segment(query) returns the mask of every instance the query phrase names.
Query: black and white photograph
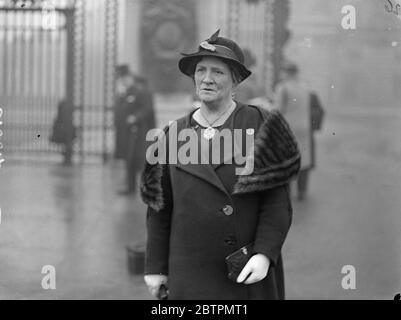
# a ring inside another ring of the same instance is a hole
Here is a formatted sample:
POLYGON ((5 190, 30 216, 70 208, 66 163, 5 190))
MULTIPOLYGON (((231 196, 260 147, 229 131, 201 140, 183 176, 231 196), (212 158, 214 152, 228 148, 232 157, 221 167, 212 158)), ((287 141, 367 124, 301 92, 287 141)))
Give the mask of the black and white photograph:
POLYGON ((184 318, 193 315, 245 317, 250 312, 247 300, 401 300, 401 0, 0 0, 0 300, 146 300, 148 316, 184 318), (176 301, 186 300, 199 301, 195 306, 176 301))

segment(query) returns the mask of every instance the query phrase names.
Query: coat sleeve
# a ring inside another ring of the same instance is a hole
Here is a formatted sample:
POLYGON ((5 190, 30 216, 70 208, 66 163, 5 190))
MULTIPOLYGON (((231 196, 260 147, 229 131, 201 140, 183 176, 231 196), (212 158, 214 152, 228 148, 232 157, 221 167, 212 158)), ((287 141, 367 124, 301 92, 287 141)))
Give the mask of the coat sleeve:
POLYGON ((289 194, 289 184, 266 190, 260 193, 260 212, 259 221, 256 233, 254 248, 254 253, 262 253, 268 257, 272 266, 276 264, 291 224, 292 220, 292 209, 289 194))
POLYGON ((146 223, 147 227, 147 240, 145 260, 145 274, 159 274, 168 275, 168 269, 169 245, 172 208, 172 198, 171 185, 168 165, 160 165, 159 169, 162 170, 161 177, 161 185, 163 197, 162 201, 163 205, 158 208, 151 204, 148 206, 146 223))

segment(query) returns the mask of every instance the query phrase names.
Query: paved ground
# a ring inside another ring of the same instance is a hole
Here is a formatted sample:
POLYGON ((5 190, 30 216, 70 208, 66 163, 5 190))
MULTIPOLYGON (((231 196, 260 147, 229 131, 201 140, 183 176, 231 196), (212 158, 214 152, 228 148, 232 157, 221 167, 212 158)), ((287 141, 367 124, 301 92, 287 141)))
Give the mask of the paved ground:
MULTIPOLYGON (((398 140, 401 135, 401 111, 393 108, 371 109, 353 107, 334 111, 328 111, 325 129, 318 137, 318 167, 312 175, 309 198, 303 203, 294 202, 294 222, 284 249, 288 299, 391 299, 397 291, 401 293, 401 145, 398 140), (341 286, 342 275, 341 270, 344 265, 353 265, 356 270, 356 290, 344 290, 341 286)), ((0 201, 1 213, 0 236, 0 299, 150 299, 141 276, 130 276, 127 267, 126 244, 145 239, 144 220, 145 208, 138 198, 117 197, 115 190, 119 188, 123 173, 122 167, 115 165, 99 166, 91 165, 68 168, 55 165, 18 165, 6 161, 0 171, 0 201), (53 265, 56 269, 56 290, 43 290, 41 269, 46 265, 53 265)))
POLYGON ((318 136, 319 150, 319 165, 312 177, 310 198, 304 203, 295 203, 294 223, 284 250, 286 260, 288 297, 303 299, 388 299, 401 290, 401 147, 399 140, 401 134, 401 110, 351 108, 329 113, 325 131, 318 136), (353 265, 356 270, 356 290, 343 290, 341 286, 342 277, 341 270, 344 265, 353 265))

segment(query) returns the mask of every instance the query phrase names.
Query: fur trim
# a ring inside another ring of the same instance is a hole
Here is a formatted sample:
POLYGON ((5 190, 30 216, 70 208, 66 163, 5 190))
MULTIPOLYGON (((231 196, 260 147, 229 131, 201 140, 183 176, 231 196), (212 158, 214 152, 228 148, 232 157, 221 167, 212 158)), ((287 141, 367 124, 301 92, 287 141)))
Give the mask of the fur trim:
POLYGON ((234 194, 246 193, 267 190, 282 185, 286 184, 297 175, 300 168, 300 153, 294 136, 288 124, 279 111, 275 110, 264 114, 266 119, 261 126, 255 138, 254 153, 254 167, 253 172, 249 175, 241 175, 234 187, 234 194))
MULTIPOLYGON (((146 161, 144 170, 141 175, 140 192, 141 197, 144 203, 154 210, 159 211, 163 209, 165 204, 165 201, 163 193, 162 180, 163 174, 163 170, 167 169, 166 165, 157 163, 158 164, 150 164, 146 161)), ((169 127, 168 125, 163 128, 164 138, 168 136, 169 127)), ((167 152, 167 160, 168 158, 168 149, 167 152)), ((157 156, 157 150, 155 156, 157 156)), ((168 146, 168 142, 166 141, 166 142, 168 146)))
POLYGON ((162 186, 162 179, 163 169, 162 165, 158 164, 152 165, 146 163, 143 173, 142 171, 140 192, 143 202, 156 211, 160 211, 164 206, 164 202, 162 186))

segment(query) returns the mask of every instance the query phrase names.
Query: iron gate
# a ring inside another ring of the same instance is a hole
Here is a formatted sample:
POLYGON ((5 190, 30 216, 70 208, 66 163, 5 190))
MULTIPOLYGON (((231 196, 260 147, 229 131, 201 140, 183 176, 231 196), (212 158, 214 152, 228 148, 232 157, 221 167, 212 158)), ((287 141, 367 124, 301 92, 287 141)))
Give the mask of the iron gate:
POLYGON ((225 9, 227 14, 225 19, 227 36, 236 40, 244 48, 250 48, 256 59, 257 68, 255 74, 259 81, 265 89, 265 93, 268 97, 272 97, 275 86, 279 79, 279 73, 280 67, 284 59, 283 52, 283 48, 290 35, 287 25, 289 14, 289 0, 219 0, 219 10, 223 13, 225 9))
POLYGON ((0 79, 0 100, 3 111, 3 135, 2 140, 6 161, 19 160, 60 160, 60 150, 58 146, 49 142, 49 137, 57 110, 58 101, 65 98, 68 105, 73 106, 73 121, 77 131, 77 138, 74 145, 74 161, 97 162, 107 159, 112 153, 113 143, 113 129, 112 114, 114 75, 117 51, 117 0, 63 0, 51 1, 0 1, 0 64, 2 68, 2 75, 0 79))

